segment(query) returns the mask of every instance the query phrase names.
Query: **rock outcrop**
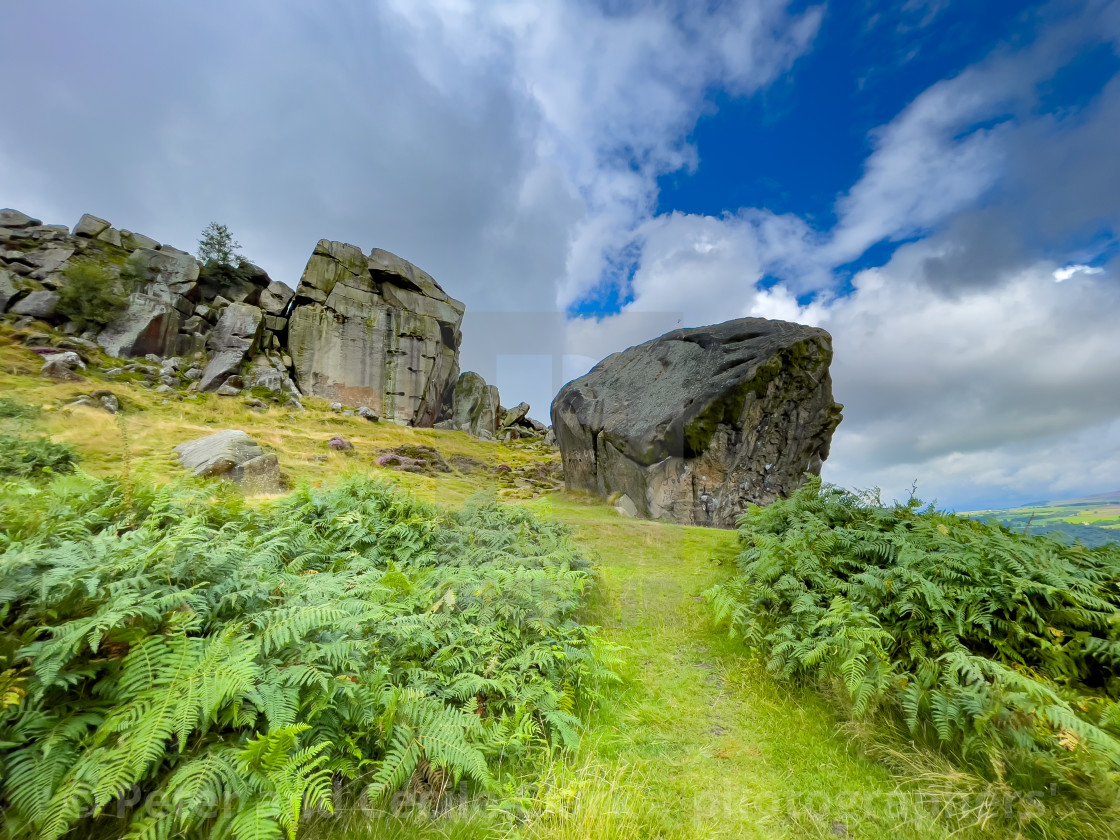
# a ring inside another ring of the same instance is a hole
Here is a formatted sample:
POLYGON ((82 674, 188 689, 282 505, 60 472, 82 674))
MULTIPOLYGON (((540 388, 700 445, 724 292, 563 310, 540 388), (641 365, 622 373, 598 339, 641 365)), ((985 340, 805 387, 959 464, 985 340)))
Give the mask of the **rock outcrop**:
POLYGON ((832 434, 841 420, 841 406, 833 401, 829 367, 832 357, 831 337, 823 330, 780 321, 748 318, 708 327, 678 330, 603 360, 588 375, 564 385, 551 406, 553 427, 561 452, 567 486, 611 497, 625 495, 640 515, 690 524, 732 527, 748 503, 765 504, 789 494, 801 484, 806 472, 817 473, 828 454, 832 434))
MULTIPOLYGON (((464 306, 448 296, 428 274, 397 256, 376 248, 367 255, 353 245, 323 240, 317 244, 295 292, 250 263, 201 265, 192 255, 138 233, 116 229, 107 220, 87 214, 70 230, 10 209, 0 211, 0 315, 40 321, 97 345, 114 358, 151 357, 157 361, 171 357, 193 360, 189 388, 233 395, 250 388, 252 400, 267 396, 290 407, 300 407, 299 397, 308 394, 362 408, 364 416, 429 427, 450 409, 443 404, 459 377, 458 355, 464 306), (73 301, 91 296, 102 300, 95 319, 73 301), (81 293, 66 295, 68 284, 82 282, 81 293)), ((168 392, 180 384, 176 371, 157 386, 168 392)), ((484 423, 494 435, 498 408, 494 394, 494 422, 484 423)))
POLYGON ((367 256, 358 248, 345 243, 320 240, 296 290, 287 327, 287 337, 297 383, 304 393, 351 405, 366 405, 383 418, 419 426, 432 426, 438 417, 446 387, 459 376, 458 354, 464 305, 448 296, 430 276, 407 261, 376 248, 367 256))

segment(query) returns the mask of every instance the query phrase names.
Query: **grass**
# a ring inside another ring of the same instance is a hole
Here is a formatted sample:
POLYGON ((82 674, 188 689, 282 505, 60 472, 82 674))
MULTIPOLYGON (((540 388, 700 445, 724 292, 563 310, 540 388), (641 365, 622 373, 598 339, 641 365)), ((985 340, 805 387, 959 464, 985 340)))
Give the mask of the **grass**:
POLYGON ((503 802, 466 802, 435 820, 416 812, 400 815, 354 811, 310 824, 307 836, 319 840, 455 838, 459 840, 675 838, 926 838, 1016 836, 1013 830, 996 829, 991 807, 974 808, 976 787, 930 758, 905 748, 873 757, 860 753, 825 701, 816 694, 778 685, 744 650, 713 625, 700 593, 734 573, 735 533, 626 519, 601 501, 567 492, 537 498, 487 469, 432 477, 387 471, 372 463, 378 451, 406 444, 433 445, 446 457, 462 455, 489 466, 525 467, 555 456, 538 447, 478 441, 460 433, 414 429, 333 415, 324 402, 308 398, 304 412, 273 407, 255 412, 236 399, 206 395, 190 400, 166 399, 139 384, 100 381, 95 359, 87 383, 56 383, 37 377, 38 359, 14 341, 10 328, 0 326, 0 393, 17 395, 24 404, 43 408, 37 418, 0 418, 0 434, 22 428, 75 446, 82 454, 81 469, 99 477, 123 472, 159 483, 182 473, 170 449, 176 444, 224 428, 241 428, 278 454, 282 469, 292 482, 329 483, 348 473, 372 474, 399 484, 423 499, 455 507, 479 491, 501 495, 572 526, 575 539, 597 557, 598 594, 585 619, 601 626, 607 639, 618 646, 625 686, 596 711, 578 754, 550 761, 538 772, 510 771, 503 802), (126 409, 116 417, 94 408, 61 408, 80 394, 103 387, 114 391, 126 409), (325 442, 338 433, 354 443, 354 455, 332 452, 325 442))

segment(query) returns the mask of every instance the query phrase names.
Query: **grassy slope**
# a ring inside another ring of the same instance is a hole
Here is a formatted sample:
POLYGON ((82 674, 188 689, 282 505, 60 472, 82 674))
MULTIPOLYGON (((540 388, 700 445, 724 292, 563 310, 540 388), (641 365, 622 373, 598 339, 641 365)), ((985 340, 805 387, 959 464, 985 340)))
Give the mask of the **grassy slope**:
MULTIPOLYGON (((627 837, 734 838, 823 837, 935 838, 948 835, 885 770, 853 752, 821 699, 779 686, 743 656, 742 649, 712 627, 698 593, 733 571, 734 533, 629 520, 599 502, 564 492, 524 503, 572 525, 577 539, 598 557, 602 586, 588 619, 603 626, 609 639, 621 646, 625 688, 598 712, 574 767, 553 763, 543 787, 528 778, 510 794, 536 796, 536 818, 513 829, 491 818, 434 825, 370 823, 365 815, 352 814, 315 832, 326 837, 496 837, 506 835, 563 838, 627 837)), ((479 490, 515 497, 531 495, 488 472, 456 473, 435 478, 383 471, 372 463, 377 450, 405 443, 427 443, 449 455, 466 455, 490 465, 522 466, 547 457, 541 450, 476 441, 458 433, 418 430, 333 416, 321 401, 307 400, 308 411, 252 411, 235 398, 203 397, 195 401, 169 401, 138 385, 100 382, 94 370, 86 383, 53 383, 37 378, 38 360, 0 331, 0 394, 49 408, 36 421, 0 420, 0 432, 45 433, 76 445, 85 457, 81 467, 94 475, 119 475, 125 462, 124 427, 132 476, 160 482, 182 474, 170 450, 174 445, 221 428, 240 428, 277 451, 283 469, 293 481, 327 482, 346 472, 366 473, 400 483, 425 499, 455 506, 479 490), (75 395, 107 386, 129 407, 122 419, 92 408, 56 409, 75 395), (324 444, 333 434, 345 434, 357 447, 354 456, 330 452, 324 444)))

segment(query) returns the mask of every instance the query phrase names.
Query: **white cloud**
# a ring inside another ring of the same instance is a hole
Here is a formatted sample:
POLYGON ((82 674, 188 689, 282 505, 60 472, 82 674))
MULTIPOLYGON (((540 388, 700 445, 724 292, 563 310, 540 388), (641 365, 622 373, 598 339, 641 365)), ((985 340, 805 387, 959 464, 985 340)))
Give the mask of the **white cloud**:
POLYGON ((1103 269, 1099 267, 1093 267, 1081 264, 1071 264, 1062 268, 1053 271, 1052 276, 1056 282, 1063 282, 1078 274, 1084 274, 1091 275, 1103 273, 1103 269))

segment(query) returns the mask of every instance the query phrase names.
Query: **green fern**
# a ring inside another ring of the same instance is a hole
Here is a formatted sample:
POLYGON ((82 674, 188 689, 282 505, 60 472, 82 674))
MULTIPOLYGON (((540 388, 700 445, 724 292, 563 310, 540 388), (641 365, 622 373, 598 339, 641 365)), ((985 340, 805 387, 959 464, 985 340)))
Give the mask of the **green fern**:
POLYGON ((1029 791, 1054 785, 1112 801, 1120 798, 1120 621, 1120 548, 1090 549, 1012 534, 1001 527, 922 508, 918 501, 884 508, 875 497, 853 495, 813 479, 791 498, 748 511, 740 520, 740 575, 706 593, 718 621, 764 655, 771 670, 783 678, 801 678, 837 686, 853 715, 884 714, 936 748, 956 755, 963 763, 1029 791))
POLYGON ((478 500, 459 513, 446 513, 382 485, 356 479, 329 493, 303 489, 263 510, 254 510, 229 489, 131 488, 130 498, 117 483, 63 483, 29 494, 16 487, 0 495, 0 792, 5 806, 1 822, 7 834, 60 838, 109 829, 123 812, 130 839, 294 837, 309 811, 331 812, 337 796, 386 796, 417 781, 440 779, 490 790, 496 761, 522 755, 541 740, 574 746, 580 726, 579 713, 611 679, 611 648, 573 619, 591 582, 587 564, 562 527, 535 519, 525 511, 478 500))

